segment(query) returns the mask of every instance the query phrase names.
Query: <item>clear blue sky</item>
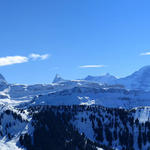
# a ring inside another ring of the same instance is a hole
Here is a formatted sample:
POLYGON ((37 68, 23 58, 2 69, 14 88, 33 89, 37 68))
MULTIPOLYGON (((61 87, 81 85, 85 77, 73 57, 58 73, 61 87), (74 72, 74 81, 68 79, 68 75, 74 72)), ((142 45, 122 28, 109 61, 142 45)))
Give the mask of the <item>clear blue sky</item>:
POLYGON ((67 79, 83 78, 87 75, 100 75, 108 72, 116 76, 120 77, 128 75, 141 67, 145 65, 150 65, 150 56, 146 55, 140 56, 141 53, 150 52, 150 1, 148 0, 0 0, 0 57, 2 62, 8 56, 21 56, 29 58, 28 62, 21 63, 10 65, 0 66, 0 71, 10 83, 25 83, 29 84, 38 83, 47 83, 51 82, 56 73, 67 79), (33 60, 28 56, 33 53, 41 55, 47 54, 51 55, 46 59, 37 59, 33 60), (104 65, 104 67, 92 68, 79 68, 84 65, 104 65))

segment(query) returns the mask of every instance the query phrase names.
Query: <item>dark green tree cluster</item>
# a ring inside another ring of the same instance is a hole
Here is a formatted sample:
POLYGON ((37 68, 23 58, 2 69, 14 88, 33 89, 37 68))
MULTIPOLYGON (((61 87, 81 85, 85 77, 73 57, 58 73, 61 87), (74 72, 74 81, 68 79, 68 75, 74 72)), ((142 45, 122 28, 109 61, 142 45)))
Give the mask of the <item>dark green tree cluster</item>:
MULTIPOLYGON (((146 145, 150 144, 150 122, 141 123, 138 119, 134 120, 135 110, 128 110, 113 108, 107 108, 100 106, 82 106, 75 105, 71 106, 42 106, 30 107, 28 110, 32 118, 32 124, 34 128, 34 132, 33 135, 22 135, 20 138, 20 143, 28 149, 26 150, 45 150, 49 149, 54 150, 56 149, 61 150, 77 150, 75 149, 84 150, 88 150, 96 149, 96 146, 102 147, 107 146, 103 149, 110 149, 110 147, 119 147, 120 150, 134 150, 136 145, 141 150, 145 149, 146 145), (85 135, 78 132, 72 123, 74 121, 78 119, 82 124, 90 123, 92 128, 94 132, 94 137, 97 143, 94 143, 87 139, 85 135), (77 116, 80 112, 81 117, 77 116)), ((146 149, 149 150, 149 148, 146 149)))
POLYGON ((71 117, 70 113, 63 112, 61 113, 57 111, 55 113, 51 108, 34 114, 32 119, 34 128, 33 136, 26 134, 21 136, 19 141, 21 145, 25 146, 28 150, 78 150, 96 150, 96 145, 92 142, 86 138, 84 134, 80 134, 72 125, 70 122, 71 117))

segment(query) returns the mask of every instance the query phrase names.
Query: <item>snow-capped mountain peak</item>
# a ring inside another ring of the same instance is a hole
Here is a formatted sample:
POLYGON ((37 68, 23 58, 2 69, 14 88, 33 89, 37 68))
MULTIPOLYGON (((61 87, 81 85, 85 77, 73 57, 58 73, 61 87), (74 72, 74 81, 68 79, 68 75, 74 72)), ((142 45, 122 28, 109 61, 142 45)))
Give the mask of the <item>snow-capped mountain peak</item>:
POLYGON ((143 67, 137 71, 128 76, 121 78, 117 79, 115 76, 111 75, 108 73, 104 75, 100 76, 87 76, 85 79, 85 80, 93 82, 98 82, 102 84, 113 85, 121 85, 128 89, 133 90, 139 90, 150 91, 150 66, 145 66, 143 67))
POLYGON ((145 90, 147 91, 148 90, 149 92, 150 88, 150 66, 146 66, 142 68, 130 75, 126 77, 122 78, 121 78, 116 82, 119 84, 123 84, 126 88, 138 90, 145 90))
MULTIPOLYGON (((149 74, 150 76, 150 66, 145 66, 143 67, 137 71, 130 75, 133 76, 138 77, 142 77, 144 78, 147 77, 145 78, 149 77, 150 78, 149 74)), ((128 75, 128 77, 129 77, 129 76, 128 75)))

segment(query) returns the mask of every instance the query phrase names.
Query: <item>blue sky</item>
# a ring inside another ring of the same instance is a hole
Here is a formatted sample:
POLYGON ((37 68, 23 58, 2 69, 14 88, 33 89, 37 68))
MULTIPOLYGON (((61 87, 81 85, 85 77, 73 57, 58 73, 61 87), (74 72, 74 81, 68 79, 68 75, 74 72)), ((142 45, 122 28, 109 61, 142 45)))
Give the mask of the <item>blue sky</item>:
POLYGON ((69 0, 15 0, 11 1, 7 0, 0 0, 0 71, 10 83, 25 83, 29 84, 38 83, 48 83, 52 81, 56 73, 67 79, 73 79, 82 78, 88 75, 101 75, 108 72, 118 77, 122 77, 128 75, 143 66, 150 65, 150 8, 149 10, 150 0, 69 0))

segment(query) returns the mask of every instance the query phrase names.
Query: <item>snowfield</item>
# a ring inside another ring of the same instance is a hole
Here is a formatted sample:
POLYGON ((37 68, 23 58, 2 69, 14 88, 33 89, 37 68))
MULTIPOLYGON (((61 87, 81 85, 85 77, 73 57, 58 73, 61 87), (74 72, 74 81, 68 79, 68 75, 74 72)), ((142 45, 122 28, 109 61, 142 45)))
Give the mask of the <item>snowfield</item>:
POLYGON ((3 150, 25 150, 25 148, 18 148, 20 147, 16 146, 17 141, 18 143, 18 139, 14 139, 12 140, 7 142, 4 140, 0 140, 0 149, 3 150))

